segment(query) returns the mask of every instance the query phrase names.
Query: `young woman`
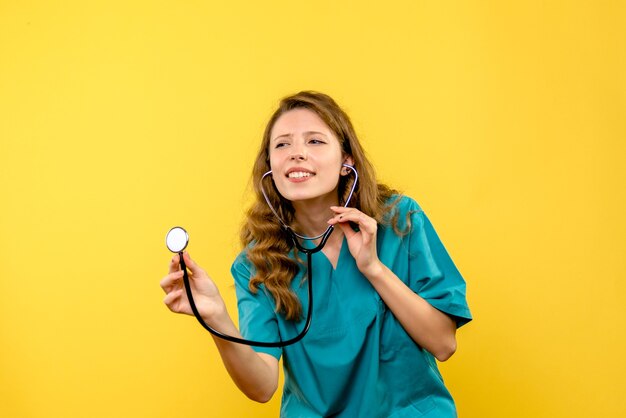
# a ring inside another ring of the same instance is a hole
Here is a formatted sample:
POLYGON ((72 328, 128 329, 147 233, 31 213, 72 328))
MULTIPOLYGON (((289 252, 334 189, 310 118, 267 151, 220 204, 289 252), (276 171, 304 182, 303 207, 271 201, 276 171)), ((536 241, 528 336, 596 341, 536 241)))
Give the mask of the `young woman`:
MULTIPOLYGON (((307 308, 307 265, 265 200, 259 186, 264 173, 272 171, 262 184, 282 221, 303 236, 319 236, 330 224, 336 227, 321 251, 312 255, 314 309, 309 333, 298 343, 282 348, 251 347, 213 338, 229 374, 240 389, 253 400, 267 402, 278 387, 279 359, 283 357, 285 380, 282 398, 281 417, 456 417, 455 407, 434 360, 445 361, 456 351, 455 330, 472 319, 465 297, 465 283, 423 211, 415 201, 378 183, 346 113, 327 95, 306 91, 284 98, 268 123, 253 171, 252 182, 257 196, 241 232, 243 250, 231 266, 237 291, 240 333, 232 321, 213 281, 185 252, 184 258, 191 276, 191 285, 199 312, 207 324, 223 333, 258 341, 278 341, 295 337, 304 325, 307 308), (355 168, 360 176, 348 207, 343 207, 355 178, 346 164, 355 168)), ((173 312, 192 314, 183 286, 178 254, 170 262, 169 273, 160 283, 167 294, 164 302, 173 312)), ((302 242, 309 249, 318 242, 302 242)))

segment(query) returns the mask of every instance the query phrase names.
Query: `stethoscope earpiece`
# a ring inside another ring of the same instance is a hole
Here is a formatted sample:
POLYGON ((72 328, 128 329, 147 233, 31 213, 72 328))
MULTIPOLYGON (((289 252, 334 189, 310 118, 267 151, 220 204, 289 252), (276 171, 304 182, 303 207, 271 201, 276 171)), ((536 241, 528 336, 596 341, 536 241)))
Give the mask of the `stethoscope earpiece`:
MULTIPOLYGON (((314 237, 305 236, 297 233, 284 222, 272 205, 263 185, 263 180, 268 176, 273 175, 271 170, 265 173, 260 179, 259 186, 268 206, 280 223, 292 236, 294 243, 298 249, 306 253, 307 251, 314 252, 320 251, 334 228, 331 224, 326 230, 326 231, 319 235, 314 237), (313 249, 307 249, 302 246, 295 237, 305 240, 311 241, 316 239, 323 238, 319 246, 313 249)), ((350 202, 356 188, 358 181, 358 172, 353 166, 346 164, 342 164, 343 168, 347 174, 351 169, 355 176, 355 179, 353 183, 349 194, 344 205, 342 206, 347 207, 350 202)))

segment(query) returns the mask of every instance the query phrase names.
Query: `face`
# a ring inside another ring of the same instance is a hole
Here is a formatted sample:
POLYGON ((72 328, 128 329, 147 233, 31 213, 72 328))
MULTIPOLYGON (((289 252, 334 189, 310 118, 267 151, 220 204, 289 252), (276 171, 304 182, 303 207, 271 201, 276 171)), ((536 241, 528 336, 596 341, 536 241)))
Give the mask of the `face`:
POLYGON ((301 108, 288 111, 279 117, 271 130, 269 148, 270 164, 274 182, 278 190, 283 197, 293 202, 321 198, 336 203, 337 199, 337 189, 342 163, 352 164, 351 157, 344 155, 337 138, 331 130, 316 113, 310 110, 301 108))

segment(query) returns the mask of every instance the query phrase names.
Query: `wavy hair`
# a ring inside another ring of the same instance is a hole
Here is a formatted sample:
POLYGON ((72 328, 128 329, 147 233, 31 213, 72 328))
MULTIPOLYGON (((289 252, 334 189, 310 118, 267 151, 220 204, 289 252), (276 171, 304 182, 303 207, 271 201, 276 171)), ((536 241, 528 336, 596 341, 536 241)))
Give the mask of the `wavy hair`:
MULTIPOLYGON (((241 229, 240 238, 243 248, 247 250, 247 257, 256 270, 249 283, 250 290, 256 293, 263 284, 275 300, 276 312, 283 314, 287 320, 299 320, 302 316, 302 307, 296 295, 291 289, 291 282, 301 268, 305 268, 299 259, 290 237, 267 205, 259 186, 263 175, 270 170, 269 149, 271 130, 280 116, 292 110, 304 108, 316 113, 335 135, 344 154, 352 157, 355 169, 359 172, 359 180, 351 201, 351 206, 374 218, 380 223, 397 225, 397 215, 389 216, 398 199, 390 203, 390 197, 398 192, 383 184, 379 184, 376 179, 374 168, 367 158, 348 116, 330 96, 312 91, 303 91, 282 99, 266 126, 260 148, 255 161, 251 180, 255 195, 255 201, 247 212, 247 217, 241 229), (296 259, 288 256, 292 249, 296 252, 296 259)), ((282 197, 272 181, 266 178, 264 187, 270 201, 286 224, 292 225, 294 221, 294 209, 290 202, 282 197)), ((352 175, 339 177, 338 196, 340 204, 344 203, 354 180, 352 175)))

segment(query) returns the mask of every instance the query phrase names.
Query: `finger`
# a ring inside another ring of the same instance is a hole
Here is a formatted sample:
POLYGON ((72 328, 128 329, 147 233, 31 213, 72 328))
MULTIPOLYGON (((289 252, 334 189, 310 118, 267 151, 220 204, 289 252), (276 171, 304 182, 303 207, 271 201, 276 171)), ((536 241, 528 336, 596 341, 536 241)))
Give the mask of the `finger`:
POLYGON ((352 211, 360 212, 358 209, 350 207, 336 206, 331 206, 330 209, 336 214, 340 214, 352 211))
POLYGON ((330 206, 330 209, 338 213, 343 212, 349 210, 358 210, 356 209, 351 207, 337 206, 330 206))
POLYGON ((352 229, 352 227, 348 224, 350 223, 338 223, 338 225, 348 241, 354 236, 358 234, 359 232, 352 229))
POLYGON ((346 222, 352 222, 358 224, 359 226, 368 223, 370 220, 376 222, 374 220, 363 213, 355 209, 339 213, 330 219, 333 223, 346 222))
POLYGON ((176 254, 172 257, 170 264, 169 265, 169 273, 172 273, 180 270, 179 256, 180 255, 176 254))
POLYGON ((364 216, 368 216, 361 211, 355 208, 349 207, 335 206, 331 206, 330 208, 335 214, 335 216, 338 216, 350 214, 360 214, 364 216))
MULTIPOLYGON (((364 239, 368 240, 376 235, 378 226, 377 221, 361 213, 356 214, 349 214, 339 215, 341 218, 336 221, 340 225, 344 224, 349 225, 353 233, 361 233, 364 235, 364 239)), ((353 236, 348 231, 345 236, 353 236)), ((347 229, 342 228, 343 231, 347 231, 347 229)))
POLYGON ((167 305, 170 310, 172 310, 171 304, 172 306, 174 302, 175 302, 182 297, 183 293, 183 289, 179 289, 171 292, 166 295, 163 300, 164 304, 167 305))
POLYGON ((183 276, 183 271, 180 270, 169 274, 162 279, 160 283, 161 288, 167 293, 174 287, 178 284, 183 276))
POLYGON ((350 208, 335 207, 331 207, 331 209, 335 210, 335 215, 327 222, 330 224, 335 224, 340 222, 344 222, 348 217, 350 213, 362 213, 357 210, 350 208))
POLYGON ((371 235, 375 235, 377 231, 378 225, 377 221, 375 219, 368 217, 364 214, 360 219, 358 223, 360 231, 365 231, 365 232, 371 235))
POLYGON ((190 256, 188 252, 184 252, 183 254, 183 258, 185 262, 187 268, 191 271, 192 275, 199 274, 203 272, 202 268, 197 264, 195 262, 190 256))

